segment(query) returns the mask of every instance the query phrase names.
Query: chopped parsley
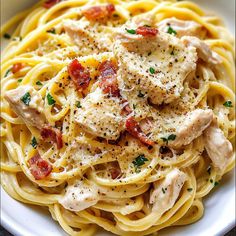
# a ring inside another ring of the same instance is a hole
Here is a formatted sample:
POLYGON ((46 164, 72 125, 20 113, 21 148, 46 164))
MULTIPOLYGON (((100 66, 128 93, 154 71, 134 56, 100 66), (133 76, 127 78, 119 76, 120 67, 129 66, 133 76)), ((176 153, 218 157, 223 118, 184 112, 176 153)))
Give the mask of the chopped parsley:
POLYGON ((167 32, 167 33, 175 35, 178 33, 170 26, 169 25, 167 32))
POLYGON ((210 179, 210 183, 213 183, 214 182, 213 179, 210 179))
POLYGON ((47 32, 52 34, 56 34, 56 30, 53 28, 49 30, 47 30, 47 32))
POLYGON ((20 84, 21 83, 23 79, 19 79, 17 80, 20 84))
POLYGON ((146 155, 142 154, 137 157, 135 159, 132 163, 134 164, 135 170, 137 172, 139 172, 140 171, 140 167, 145 164, 146 161, 148 161, 147 157, 146 159, 145 156, 146 155))
POLYGON ((163 194, 165 194, 165 189, 163 187, 162 190, 163 194))
POLYGON ((55 103, 55 101, 49 92, 47 95, 48 106, 49 105, 54 105, 55 103))
POLYGON ((136 105, 134 103, 133 105, 133 109, 136 109, 136 105))
POLYGON ((38 143, 37 142, 36 138, 34 136, 33 139, 32 139, 30 144, 34 147, 32 148, 36 148, 38 143))
POLYGON ((223 105, 226 107, 233 107, 232 102, 233 101, 226 101, 223 105))
POLYGON ((187 191, 191 192, 193 189, 192 188, 188 188, 187 191))
POLYGON ((136 30, 132 29, 126 29, 127 32, 131 34, 136 34, 136 30))
POLYGON ((76 105, 78 108, 82 108, 80 101, 78 101, 76 105))
POLYGON ((29 92, 25 93, 23 97, 21 99, 22 103, 23 101, 25 105, 29 106, 29 104, 31 100, 31 96, 29 92))
POLYGON ((4 77, 7 77, 8 75, 11 71, 11 69, 8 69, 5 74, 4 77))
POLYGON ((143 94, 140 90, 137 96, 141 98, 145 96, 145 94, 143 94))
POLYGON ((215 181, 214 186, 220 185, 219 184, 219 182, 215 181))
POLYGON ((174 134, 170 134, 167 138, 165 137, 161 137, 161 138, 163 141, 168 143, 168 141, 172 141, 176 139, 176 135, 174 134))
POLYGON ((6 33, 2 36, 6 39, 10 39, 11 37, 11 35, 7 33, 6 33))
POLYGON ((36 85, 42 86, 43 85, 39 80, 38 82, 37 80, 36 85))
POLYGON ((155 73, 155 69, 152 67, 150 67, 149 70, 150 73, 153 74, 155 73))

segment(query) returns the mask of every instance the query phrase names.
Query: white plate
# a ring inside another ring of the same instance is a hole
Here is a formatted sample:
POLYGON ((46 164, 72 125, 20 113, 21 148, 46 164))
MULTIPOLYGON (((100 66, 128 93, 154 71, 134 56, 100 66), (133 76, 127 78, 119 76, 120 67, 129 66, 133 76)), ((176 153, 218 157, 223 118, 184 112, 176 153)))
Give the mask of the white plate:
MULTIPOLYGON (((181 236, 222 236, 232 228, 235 226, 235 176, 233 172, 225 176, 218 187, 208 196, 204 199, 205 211, 204 217, 200 220, 192 225, 180 227, 176 227, 162 231, 158 236, 166 236, 170 235, 181 236)), ((20 203, 11 198, 1 189, 1 223, 7 230, 16 236, 62 236, 66 234, 55 221, 54 222, 48 212, 37 207, 20 203)), ((234 35, 235 25, 235 0, 195 0, 198 4, 206 9, 217 12, 217 14, 223 17, 227 26, 234 35)), ((1 0, 1 17, 3 22, 21 10, 22 10, 36 2, 33 0, 1 0)), ((99 235, 111 235, 108 233, 99 233, 99 235)))

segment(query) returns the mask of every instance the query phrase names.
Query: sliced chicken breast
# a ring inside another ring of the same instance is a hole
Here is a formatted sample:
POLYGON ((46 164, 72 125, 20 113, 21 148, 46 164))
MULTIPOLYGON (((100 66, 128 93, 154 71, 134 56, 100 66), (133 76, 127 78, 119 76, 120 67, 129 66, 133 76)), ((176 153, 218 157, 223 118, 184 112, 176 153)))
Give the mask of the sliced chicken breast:
POLYGON ((39 129, 41 129, 46 122, 46 118, 44 112, 43 100, 41 96, 32 86, 26 85, 24 86, 20 86, 14 90, 10 90, 6 92, 4 97, 9 103, 13 111, 23 119, 25 123, 38 128, 39 129))
POLYGON ((225 137, 223 131, 218 127, 218 123, 215 117, 214 119, 210 126, 205 130, 204 135, 205 147, 208 154, 213 164, 220 172, 224 172, 228 164, 230 159, 233 155, 233 149, 232 145, 229 140, 225 137))
POLYGON ((70 185, 66 188, 66 192, 64 196, 59 200, 59 203, 65 208, 72 211, 80 211, 85 209, 96 204, 97 203, 99 199, 98 190, 96 186, 95 185, 91 186, 89 185, 84 181, 78 181, 78 182, 72 185, 70 185))
POLYGON ((98 31, 97 27, 91 25, 91 23, 87 21, 83 20, 78 21, 70 20, 65 20, 63 24, 64 28, 66 32, 74 43, 78 46, 81 51, 82 54, 100 53, 102 51, 111 51, 112 47, 111 46, 111 41, 107 36, 107 34, 104 34, 98 31))
POLYGON ((162 214, 172 208, 176 201, 179 196, 181 190, 186 180, 186 174, 178 169, 174 169, 174 170, 167 174, 164 180, 155 182, 154 185, 154 189, 150 196, 150 203, 153 204, 152 211, 156 211, 162 214))
POLYGON ((158 32, 156 36, 150 36, 146 37, 141 35, 129 33, 127 27, 125 27, 118 34, 118 38, 114 44, 113 51, 119 64, 118 79, 119 87, 123 96, 128 100, 132 100, 137 96, 139 100, 148 99, 154 104, 169 103, 178 98, 183 90, 183 82, 189 75, 195 71, 196 65, 197 55, 194 47, 185 46, 179 39, 167 33, 158 32))
POLYGON ((176 149, 181 147, 182 146, 187 145, 202 134, 205 129, 209 126, 213 118, 213 114, 212 110, 209 109, 205 110, 201 109, 197 109, 193 111, 188 113, 184 119, 183 123, 178 127, 177 126, 176 134, 175 132, 176 137, 174 140, 169 142, 169 146, 176 149))
POLYGON ((90 93, 81 103, 82 108, 79 109, 76 119, 76 122, 86 131, 93 135, 98 136, 104 138, 108 140, 115 140, 119 138, 120 133, 124 128, 124 122, 122 117, 120 114, 122 109, 119 98, 113 97, 109 97, 109 95, 103 93, 101 89, 97 88, 94 92, 90 93))

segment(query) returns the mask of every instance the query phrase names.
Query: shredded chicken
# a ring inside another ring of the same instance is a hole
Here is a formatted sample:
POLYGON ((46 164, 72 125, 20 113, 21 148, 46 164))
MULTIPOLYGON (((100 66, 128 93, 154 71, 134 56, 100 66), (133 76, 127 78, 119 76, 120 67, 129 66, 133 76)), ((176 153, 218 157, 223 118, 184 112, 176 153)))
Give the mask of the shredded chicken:
POLYGON ((154 189, 150 196, 150 203, 153 204, 152 211, 154 211, 158 212, 162 214, 171 208, 172 208, 176 201, 179 196, 181 190, 186 180, 186 174, 178 169, 175 169, 168 173, 163 181, 158 181, 154 183, 154 189))
POLYGON ((176 37, 182 38, 180 37, 185 36, 196 36, 198 37, 204 32, 201 25, 193 21, 180 20, 173 17, 172 18, 168 18, 158 23, 157 26, 159 30, 167 33, 170 27, 176 32, 176 37))
POLYGON ((190 143, 195 139, 200 136, 205 129, 209 126, 213 118, 213 114, 212 110, 209 109, 205 110, 199 109, 197 109, 187 114, 185 119, 182 124, 178 127, 175 134, 176 134, 176 138, 172 141, 169 142, 169 146, 175 148, 179 148, 190 143))
POLYGON ((14 90, 10 90, 5 93, 5 98, 9 103, 14 112, 22 118, 26 124, 37 127, 39 130, 43 127, 46 122, 46 118, 44 112, 44 103, 40 94, 32 87, 27 85, 28 86, 20 86, 14 90), (24 95, 25 97, 25 103, 24 100, 24 95))
POLYGON ((220 57, 216 53, 212 51, 208 45, 198 38, 197 37, 189 36, 185 36, 181 38, 181 40, 185 45, 195 47, 197 51, 198 57, 204 61, 214 65, 217 64, 221 63, 221 61, 220 57))
POLYGON ((213 163, 214 166, 222 172, 224 172, 224 171, 228 164, 230 159, 233 155, 233 149, 232 145, 229 141, 224 135, 223 131, 218 127, 218 123, 215 117, 214 119, 210 126, 205 130, 204 135, 205 147, 208 154, 213 163))

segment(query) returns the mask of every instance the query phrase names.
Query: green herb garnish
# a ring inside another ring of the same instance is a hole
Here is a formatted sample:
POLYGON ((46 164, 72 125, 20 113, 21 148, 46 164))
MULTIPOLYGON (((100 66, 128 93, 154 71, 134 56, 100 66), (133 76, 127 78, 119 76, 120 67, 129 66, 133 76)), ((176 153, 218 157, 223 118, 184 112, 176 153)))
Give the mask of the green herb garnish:
POLYGON ((163 194, 165 194, 165 189, 163 187, 162 190, 163 194))
POLYGON ((137 96, 141 98, 145 96, 145 94, 143 94, 140 90, 137 96))
POLYGON ((11 71, 11 69, 8 69, 5 74, 4 77, 7 77, 8 75, 11 71))
POLYGON ((176 35, 177 33, 173 28, 169 26, 167 32, 167 33, 171 34, 176 35))
POLYGON ((149 70, 150 73, 153 74, 155 73, 155 69, 152 67, 150 67, 149 70))
POLYGON ((135 167, 135 171, 138 172, 140 171, 140 167, 145 164, 146 161, 148 161, 147 157, 146 159, 145 156, 146 155, 142 154, 137 157, 135 159, 132 163, 133 163, 135 167))
POLYGON ((136 34, 136 30, 132 29, 126 29, 127 32, 131 34, 136 34))
POLYGON ((226 101, 223 105, 226 107, 233 107, 232 102, 233 101, 226 101))
POLYGON ((43 85, 39 80, 38 82, 37 80, 36 85, 42 86, 43 85))
POLYGON ((210 183, 213 183, 214 182, 213 179, 210 179, 210 183))
POLYGON ((78 101, 76 105, 78 108, 82 108, 80 101, 78 101))
POLYGON ((219 182, 215 181, 214 186, 220 185, 219 184, 219 182))
POLYGON ((34 136, 33 139, 32 139, 30 144, 35 148, 36 148, 38 143, 37 142, 36 138, 34 136))
POLYGON ((56 30, 53 28, 49 30, 46 31, 49 33, 56 34, 56 30))
POLYGON ((29 104, 31 100, 31 96, 29 92, 25 93, 25 94, 21 99, 22 103, 23 101, 25 105, 29 106, 29 104))
POLYGON ((23 79, 19 79, 17 80, 20 84, 21 83, 23 79))
POLYGON ((7 33, 6 33, 2 36, 6 39, 10 39, 11 37, 11 35, 7 33))
POLYGON ((55 103, 55 101, 49 92, 47 95, 48 106, 49 105, 54 105, 55 103))
POLYGON ((161 138, 163 141, 169 143, 167 142, 171 140, 172 141, 176 139, 176 135, 175 134, 171 134, 167 137, 161 137, 161 138))
POLYGON ((188 188, 187 191, 191 192, 193 189, 192 188, 188 188))

